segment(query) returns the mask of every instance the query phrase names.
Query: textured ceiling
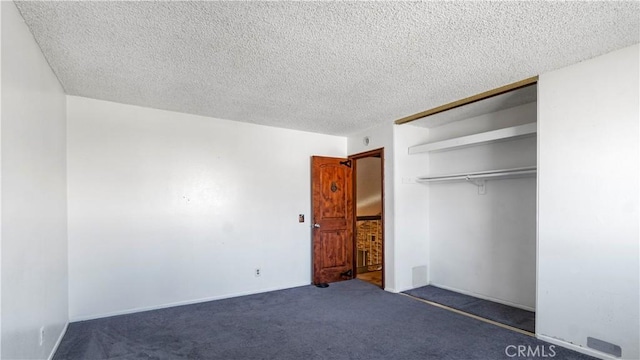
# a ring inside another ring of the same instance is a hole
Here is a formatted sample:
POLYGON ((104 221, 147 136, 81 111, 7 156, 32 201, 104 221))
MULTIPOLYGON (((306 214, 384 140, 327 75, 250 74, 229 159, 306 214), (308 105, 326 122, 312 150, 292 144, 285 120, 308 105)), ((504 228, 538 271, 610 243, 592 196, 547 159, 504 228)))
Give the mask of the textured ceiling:
POLYGON ((331 134, 344 135, 583 60, 639 42, 640 2, 202 2, 29 2, 16 4, 54 71, 68 94, 228 119, 331 134))

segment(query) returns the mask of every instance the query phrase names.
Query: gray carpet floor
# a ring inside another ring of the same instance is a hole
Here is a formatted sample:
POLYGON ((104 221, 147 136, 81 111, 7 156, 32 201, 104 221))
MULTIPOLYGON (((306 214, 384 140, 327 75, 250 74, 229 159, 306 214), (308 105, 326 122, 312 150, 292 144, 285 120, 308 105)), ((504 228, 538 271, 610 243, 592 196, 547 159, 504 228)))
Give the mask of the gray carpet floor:
POLYGON ((425 286, 403 292, 409 295, 447 306, 456 309, 494 321, 534 333, 535 331, 535 313, 530 311, 525 310, 490 301, 432 286, 425 286))
POLYGON ((540 341, 534 338, 426 304, 401 294, 388 293, 371 284, 358 280, 333 283, 326 289, 308 286, 260 294, 87 321, 71 323, 53 359, 303 359, 514 359, 506 354, 521 346, 538 350, 538 356, 517 358, 522 359, 548 359, 552 351, 556 359, 573 360, 594 358, 540 341))

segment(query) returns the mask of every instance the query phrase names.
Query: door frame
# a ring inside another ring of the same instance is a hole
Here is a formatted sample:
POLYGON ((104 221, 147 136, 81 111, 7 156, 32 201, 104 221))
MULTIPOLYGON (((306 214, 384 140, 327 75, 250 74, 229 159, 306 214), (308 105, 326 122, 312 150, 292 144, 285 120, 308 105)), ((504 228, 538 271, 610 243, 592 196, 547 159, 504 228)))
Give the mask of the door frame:
POLYGON ((382 238, 382 268, 381 273, 382 279, 381 288, 385 289, 385 271, 386 267, 385 260, 385 246, 386 242, 385 229, 385 182, 384 175, 385 171, 384 160, 384 147, 348 156, 348 159, 352 161, 353 165, 352 183, 352 195, 353 199, 352 203, 353 209, 353 218, 352 243, 353 249, 352 254, 353 258, 352 262, 353 266, 353 278, 357 278, 357 231, 356 227, 357 221, 357 160, 370 157, 379 157, 381 162, 381 216, 382 238))

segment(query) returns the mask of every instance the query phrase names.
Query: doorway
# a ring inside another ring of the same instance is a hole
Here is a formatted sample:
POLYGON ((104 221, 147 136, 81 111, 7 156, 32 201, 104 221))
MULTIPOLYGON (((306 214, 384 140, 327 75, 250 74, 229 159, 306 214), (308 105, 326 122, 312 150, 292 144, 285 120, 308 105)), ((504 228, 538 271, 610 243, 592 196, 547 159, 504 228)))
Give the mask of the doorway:
POLYGON ((378 149, 348 157, 353 161, 353 178, 354 210, 355 218, 353 235, 353 260, 355 277, 378 286, 384 289, 384 165, 384 149, 378 149))

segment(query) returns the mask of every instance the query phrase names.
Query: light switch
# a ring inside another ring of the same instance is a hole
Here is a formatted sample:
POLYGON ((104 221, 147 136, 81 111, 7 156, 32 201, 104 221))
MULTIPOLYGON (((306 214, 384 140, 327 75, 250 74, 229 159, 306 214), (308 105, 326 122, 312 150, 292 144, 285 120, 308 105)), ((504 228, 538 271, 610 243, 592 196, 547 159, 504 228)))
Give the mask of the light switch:
POLYGON ((304 214, 299 214, 299 215, 298 219, 299 223, 304 223, 305 219, 304 221, 304 214))

